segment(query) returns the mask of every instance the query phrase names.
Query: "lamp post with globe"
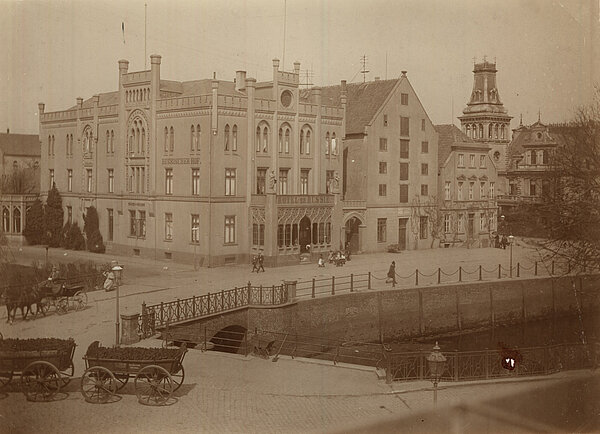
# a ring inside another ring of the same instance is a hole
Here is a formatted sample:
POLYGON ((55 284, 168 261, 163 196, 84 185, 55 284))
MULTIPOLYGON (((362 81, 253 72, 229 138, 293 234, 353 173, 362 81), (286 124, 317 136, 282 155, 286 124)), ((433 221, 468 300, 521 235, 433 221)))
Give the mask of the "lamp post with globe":
POLYGON ((118 347, 120 342, 119 338, 120 328, 119 301, 119 280, 116 276, 118 276, 123 269, 120 265, 116 264, 111 269, 115 275, 116 298, 116 323, 115 346, 118 347))
POLYGON ((512 235, 509 235, 508 240, 509 240, 510 250, 509 258, 510 257, 509 261, 510 271, 510 278, 514 277, 513 276, 513 265, 512 267, 513 261, 513 248, 514 238, 516 238, 512 235))
POLYGON ((430 373, 432 383, 433 381, 434 391, 434 406, 437 406, 437 389, 438 383, 443 373, 445 368, 445 364, 447 360, 444 355, 440 352, 440 348, 438 345, 437 340, 436 343, 431 354, 426 358, 430 373))

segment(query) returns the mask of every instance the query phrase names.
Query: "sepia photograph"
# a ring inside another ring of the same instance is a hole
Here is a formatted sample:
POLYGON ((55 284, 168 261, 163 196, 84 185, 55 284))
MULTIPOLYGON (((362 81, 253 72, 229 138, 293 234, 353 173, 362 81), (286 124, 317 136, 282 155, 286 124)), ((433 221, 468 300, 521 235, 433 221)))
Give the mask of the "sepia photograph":
POLYGON ((377 434, 382 433, 600 433, 600 0, 0 0, 0 336, 0 433, 241 433, 377 434))

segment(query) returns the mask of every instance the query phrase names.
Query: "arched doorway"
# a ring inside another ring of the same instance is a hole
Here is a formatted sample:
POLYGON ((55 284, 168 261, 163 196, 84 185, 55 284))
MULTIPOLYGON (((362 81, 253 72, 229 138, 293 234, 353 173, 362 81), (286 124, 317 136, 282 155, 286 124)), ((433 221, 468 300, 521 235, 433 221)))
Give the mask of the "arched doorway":
POLYGON ((300 252, 303 253, 307 252, 308 250, 306 246, 311 244, 311 223, 309 218, 306 216, 300 220, 299 227, 299 236, 300 252))
POLYGON ((355 253, 360 250, 359 239, 359 228, 361 221, 357 217, 353 216, 347 221, 345 226, 346 244, 349 248, 351 253, 355 253))

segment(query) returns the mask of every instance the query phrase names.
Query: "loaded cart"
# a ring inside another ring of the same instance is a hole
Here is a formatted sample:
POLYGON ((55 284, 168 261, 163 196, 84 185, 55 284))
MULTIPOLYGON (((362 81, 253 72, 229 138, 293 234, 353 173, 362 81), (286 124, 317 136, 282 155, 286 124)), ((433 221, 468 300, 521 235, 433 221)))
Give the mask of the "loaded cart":
POLYGON ((0 387, 8 385, 16 374, 20 374, 20 383, 21 389, 29 401, 49 401, 65 386, 69 383, 74 373, 73 356, 76 345, 73 339, 41 338, 33 339, 0 339, 0 387))
POLYGON ((180 387, 184 380, 185 372, 183 366, 183 359, 187 350, 185 345, 177 349, 128 347, 105 348, 100 346, 99 341, 94 341, 88 348, 84 357, 86 369, 81 379, 81 392, 87 402, 94 403, 106 403, 121 389, 125 386, 130 378, 134 379, 135 392, 140 403, 146 405, 165 405, 173 393, 180 387))

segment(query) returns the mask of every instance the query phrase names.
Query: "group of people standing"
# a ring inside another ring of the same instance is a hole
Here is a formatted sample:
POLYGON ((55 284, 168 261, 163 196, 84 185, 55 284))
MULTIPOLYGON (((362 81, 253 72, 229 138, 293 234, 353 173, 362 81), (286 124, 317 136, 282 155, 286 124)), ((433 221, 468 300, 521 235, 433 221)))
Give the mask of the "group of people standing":
POLYGON ((494 245, 497 249, 498 248, 506 249, 506 246, 510 244, 509 243, 507 236, 503 234, 501 238, 499 234, 496 234, 494 238, 494 245))

